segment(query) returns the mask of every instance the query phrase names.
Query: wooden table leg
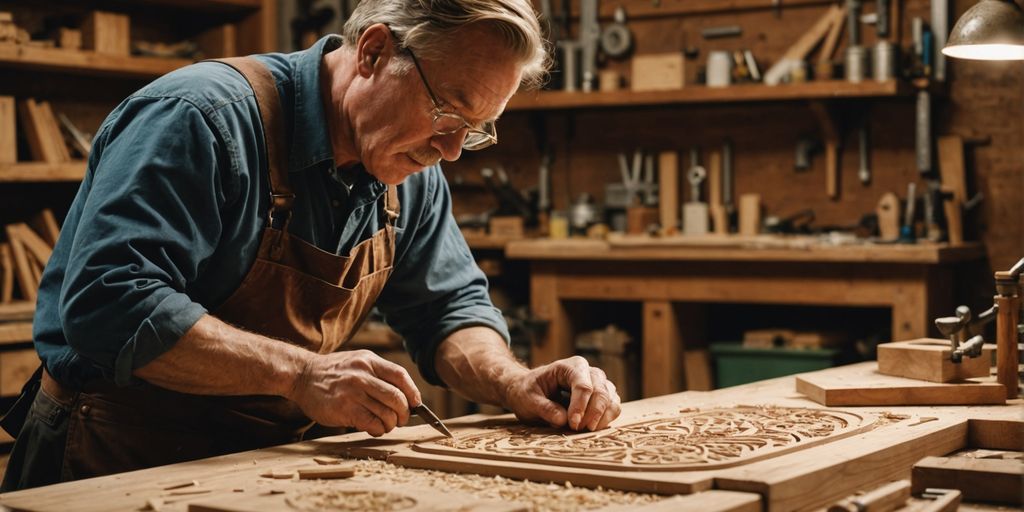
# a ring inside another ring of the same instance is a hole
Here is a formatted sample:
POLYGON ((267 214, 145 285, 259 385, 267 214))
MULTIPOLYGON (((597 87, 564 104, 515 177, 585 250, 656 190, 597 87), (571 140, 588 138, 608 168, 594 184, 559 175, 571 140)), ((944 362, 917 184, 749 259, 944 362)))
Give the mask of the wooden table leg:
POLYGON ((544 334, 535 340, 531 348, 531 366, 536 366, 571 356, 575 353, 571 320, 557 292, 557 277, 556 268, 552 265, 541 263, 533 263, 531 267, 531 308, 534 315, 539 319, 548 321, 548 327, 544 334))
POLYGON ((711 388, 710 374, 706 349, 687 350, 703 340, 704 324, 703 308, 696 304, 673 304, 667 301, 652 300, 643 302, 642 366, 643 396, 647 397, 663 395, 689 389, 707 390, 711 388))

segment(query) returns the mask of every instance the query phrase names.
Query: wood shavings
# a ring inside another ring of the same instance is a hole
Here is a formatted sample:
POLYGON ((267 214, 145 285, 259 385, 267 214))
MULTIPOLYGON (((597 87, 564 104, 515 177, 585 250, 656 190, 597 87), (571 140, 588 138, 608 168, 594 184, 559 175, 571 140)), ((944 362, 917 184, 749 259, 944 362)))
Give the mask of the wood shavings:
POLYGON ((180 496, 195 495, 204 494, 212 492, 210 489, 206 489, 184 490, 178 489, 180 490, 175 490, 165 493, 164 496, 180 496))
POLYGON ((193 486, 200 486, 199 480, 188 480, 190 481, 172 482, 174 483, 163 484, 162 489, 165 490, 170 490, 183 488, 193 486))
POLYGON ((271 469, 260 473, 260 476, 265 478, 280 479, 292 479, 295 475, 295 470, 275 470, 271 469))
POLYGON ((407 484, 432 487, 442 492, 463 492, 482 499, 520 502, 530 505, 531 510, 539 512, 561 512, 598 509, 614 505, 639 506, 654 503, 666 497, 660 495, 576 487, 572 483, 556 484, 525 481, 495 476, 455 473, 399 467, 383 461, 370 459, 357 462, 358 475, 349 481, 400 486, 407 484))
POLYGON ((917 422, 907 425, 910 426, 915 426, 927 423, 932 421, 936 421, 939 419, 936 417, 921 417, 917 422))

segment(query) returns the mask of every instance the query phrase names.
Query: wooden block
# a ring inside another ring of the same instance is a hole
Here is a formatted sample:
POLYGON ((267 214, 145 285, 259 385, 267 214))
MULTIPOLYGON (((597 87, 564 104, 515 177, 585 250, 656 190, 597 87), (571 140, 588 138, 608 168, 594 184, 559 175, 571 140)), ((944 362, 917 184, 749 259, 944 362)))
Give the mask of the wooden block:
POLYGON ((829 406, 917 405, 950 405, 1005 404, 1005 388, 997 383, 937 383, 880 374, 868 365, 843 375, 825 374, 803 374, 796 376, 796 390, 819 404, 829 406))
POLYGON ((0 96, 0 164, 7 163, 15 163, 17 159, 16 114, 14 97, 10 96, 0 96))
POLYGON ((0 352, 0 396, 5 397, 15 396, 20 394, 22 387, 40 365, 40 361, 34 348, 0 352))
POLYGON ((740 196, 739 207, 739 233, 742 235, 757 235, 761 229, 761 203, 759 194, 744 194, 740 196))
POLYGON ((491 237, 514 238, 524 238, 524 229, 523 218, 519 216, 497 216, 489 218, 489 233, 491 237))
POLYGON ((63 27, 58 30, 58 46, 63 49, 74 50, 80 50, 82 47, 82 31, 63 27))
POLYGON ((51 104, 47 101, 38 102, 38 112, 40 116, 38 119, 43 125, 47 134, 52 148, 59 162, 68 162, 71 160, 70 153, 52 108, 51 104))
POLYGON ((127 15, 101 11, 93 11, 88 13, 81 28, 83 48, 101 53, 127 56, 130 55, 130 20, 127 15))
POLYGON ((618 71, 612 70, 601 70, 598 75, 599 90, 604 92, 611 91, 616 91, 621 88, 622 80, 622 76, 618 71))
POLYGON ((15 266, 10 243, 0 243, 0 302, 5 303, 11 303, 13 296, 13 290, 15 266))
POLYGON ((961 363, 954 363, 949 359, 952 352, 950 342, 939 339, 922 338, 922 339, 880 344, 877 348, 878 369, 882 374, 941 383, 988 376, 991 363, 991 349, 985 350, 981 357, 973 358, 964 358, 961 363))
POLYGON ((0 323, 0 344, 24 343, 32 341, 32 321, 21 321, 19 322, 8 322, 0 323))
POLYGON ((647 232, 648 227, 659 222, 660 213, 658 209, 652 207, 636 206, 627 208, 627 234, 643 234, 647 232))
POLYGON ((895 241, 899 238, 900 224, 900 203, 898 197, 893 193, 890 192, 883 195, 876 207, 876 214, 878 218, 880 237, 881 241, 895 241))
POLYGON ((663 231, 667 234, 672 234, 678 231, 679 220, 677 215, 679 202, 679 179, 678 152, 674 151, 660 152, 658 161, 659 183, 659 201, 660 223, 663 231))
POLYGON ((683 88, 685 81, 685 63, 683 54, 679 52, 672 53, 640 55, 634 56, 632 60, 632 74, 630 83, 632 91, 674 90, 683 88))
POLYGON ((1015 505, 1022 505, 1022 478, 1024 478, 1024 465, 1020 460, 990 459, 975 459, 963 457, 927 457, 914 464, 912 471, 912 490, 915 494, 923 492, 926 488, 943 488, 960 490, 965 501, 979 501, 1015 505))
POLYGON ((784 346, 789 344, 795 335, 794 331, 786 329, 756 329, 744 331, 742 345, 745 348, 769 349, 784 346))
POLYGON ((299 479, 301 480, 316 479, 340 479, 353 477, 356 473, 356 469, 355 464, 339 464, 328 467, 319 467, 301 468, 297 470, 299 479))
POLYGON ((33 302, 37 299, 38 281, 34 280, 32 266, 27 252, 20 240, 18 229, 13 229, 9 224, 6 228, 7 234, 13 256, 15 273, 23 297, 28 300, 33 302))

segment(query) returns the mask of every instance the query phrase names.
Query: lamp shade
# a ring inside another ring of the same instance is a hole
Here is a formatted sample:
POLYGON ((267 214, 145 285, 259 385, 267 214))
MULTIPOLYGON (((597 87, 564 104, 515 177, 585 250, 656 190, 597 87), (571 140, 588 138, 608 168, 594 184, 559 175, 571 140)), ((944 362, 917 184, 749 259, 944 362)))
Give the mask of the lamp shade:
POLYGON ((1024 60, 1024 13, 1014 0, 981 0, 962 15, 956 23, 942 53, 953 58, 984 60, 1024 60))

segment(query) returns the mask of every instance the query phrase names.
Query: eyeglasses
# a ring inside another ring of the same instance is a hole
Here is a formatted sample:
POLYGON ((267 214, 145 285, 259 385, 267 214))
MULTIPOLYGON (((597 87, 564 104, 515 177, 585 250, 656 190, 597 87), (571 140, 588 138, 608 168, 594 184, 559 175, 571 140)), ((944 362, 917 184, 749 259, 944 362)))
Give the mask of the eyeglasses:
POLYGON ((493 121, 484 122, 479 128, 472 126, 459 114, 442 110, 441 103, 433 92, 422 70, 418 60, 410 49, 406 48, 429 95, 434 107, 431 113, 433 117, 432 126, 434 133, 438 135, 447 135, 455 133, 463 129, 467 129, 467 134, 463 142, 462 148, 471 151, 479 150, 488 147, 497 143, 496 127, 493 121))

